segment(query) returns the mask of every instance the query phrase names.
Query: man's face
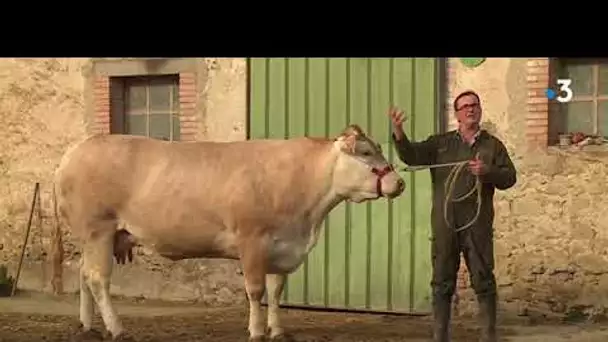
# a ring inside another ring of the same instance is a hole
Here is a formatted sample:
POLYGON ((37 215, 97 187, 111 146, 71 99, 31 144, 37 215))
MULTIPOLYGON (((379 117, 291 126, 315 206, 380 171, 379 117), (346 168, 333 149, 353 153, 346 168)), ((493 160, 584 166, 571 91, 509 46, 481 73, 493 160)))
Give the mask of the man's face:
POLYGON ((466 95, 459 99, 456 106, 456 117, 458 121, 461 125, 470 126, 477 125, 481 122, 482 110, 480 104, 476 97, 473 95, 466 95))

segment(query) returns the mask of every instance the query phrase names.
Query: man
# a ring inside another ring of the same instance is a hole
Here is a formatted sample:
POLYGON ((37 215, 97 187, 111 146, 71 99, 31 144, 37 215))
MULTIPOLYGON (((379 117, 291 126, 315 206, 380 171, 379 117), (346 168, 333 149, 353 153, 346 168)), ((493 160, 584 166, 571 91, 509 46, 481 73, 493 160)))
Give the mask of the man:
POLYGON ((392 108, 389 113, 393 129, 393 137, 399 157, 407 165, 429 165, 469 160, 468 167, 455 182, 454 198, 463 196, 474 186, 477 179, 481 182, 481 206, 480 213, 475 223, 468 228, 460 231, 455 231, 470 222, 474 218, 477 211, 477 195, 475 194, 460 202, 449 202, 447 210, 447 221, 444 215, 444 204, 446 193, 446 179, 451 171, 450 167, 431 168, 433 187, 432 224, 432 277, 433 309, 435 321, 433 332, 435 342, 450 341, 451 300, 455 291, 461 251, 470 274, 470 280, 478 300, 482 325, 482 341, 496 341, 496 285, 494 273, 493 228, 494 209, 493 200, 495 189, 504 190, 511 188, 516 182, 516 171, 504 145, 500 140, 484 130, 480 129, 482 110, 479 96, 474 91, 467 91, 458 95, 453 104, 458 125, 458 129, 442 134, 434 135, 421 142, 413 142, 408 139, 402 128, 404 113, 392 108))

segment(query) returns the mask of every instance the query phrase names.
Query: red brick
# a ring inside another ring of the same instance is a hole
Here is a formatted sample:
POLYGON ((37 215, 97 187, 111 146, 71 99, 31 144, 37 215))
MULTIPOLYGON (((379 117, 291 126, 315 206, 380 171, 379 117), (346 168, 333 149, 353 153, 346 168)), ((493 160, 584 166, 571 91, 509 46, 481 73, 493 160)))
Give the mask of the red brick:
POLYGON ((196 93, 190 92, 180 92, 179 96, 179 101, 182 103, 194 103, 198 100, 197 99, 196 93))
POLYGON ((198 121, 196 116, 192 114, 183 114, 181 115, 180 116, 180 122, 194 122, 198 121))
POLYGON ((528 107, 528 111, 531 112, 546 112, 546 114, 549 110, 549 103, 547 102, 543 102, 545 103, 529 104, 528 107))
POLYGON ((195 99, 197 92, 196 94, 196 90, 193 88, 184 88, 180 87, 179 92, 179 96, 181 100, 181 98, 190 97, 194 97, 195 99))
POLYGON ((108 78, 102 78, 94 81, 94 87, 97 88, 109 88, 110 84, 110 82, 108 78))
POLYGON ((530 97, 544 97, 545 95, 545 91, 539 88, 532 88, 527 91, 527 96, 530 97))
POLYGON ((548 114, 544 112, 530 112, 526 117, 526 121, 531 120, 543 120, 546 122, 548 122, 548 114))
POLYGON ((94 87, 94 94, 109 94, 110 92, 109 85, 105 86, 98 86, 94 87))
POLYGON ((97 124, 109 124, 110 122, 110 117, 108 116, 104 116, 106 117, 96 117, 94 118, 94 122, 97 124))
POLYGON ((547 58, 530 58, 529 60, 528 58, 527 65, 528 67, 547 66, 549 65, 549 59, 547 58))
POLYGON ((527 74, 530 75, 544 75, 548 74, 549 70, 549 69, 544 67, 542 68, 529 68, 527 74))
POLYGON ((535 82, 546 82, 548 85, 550 78, 548 73, 544 75, 529 75, 527 76, 527 80, 528 84, 535 82))
POLYGON ((110 111, 110 107, 109 104, 97 104, 99 105, 95 105, 94 109, 95 115, 109 115, 110 111))
POLYGON ((109 110, 110 106, 110 101, 95 101, 93 105, 94 105, 95 111, 102 110, 109 110))
POLYGON ((548 103, 548 99, 544 97, 532 97, 528 98, 527 102, 529 105, 544 104, 548 103))
POLYGON ((535 140, 529 139, 527 141, 528 145, 531 149, 538 148, 546 148, 548 145, 548 140, 545 138, 547 137, 540 137, 540 138, 535 140), (543 138, 543 140, 539 139, 542 138, 543 138))
POLYGON ((189 78, 183 79, 184 78, 180 79, 179 86, 181 88, 190 88, 195 89, 196 87, 196 83, 194 78, 189 78))
POLYGON ((193 128, 197 128, 199 127, 198 122, 194 121, 190 121, 186 122, 182 121, 180 123, 180 128, 184 129, 193 128))
POLYGON ((110 109, 108 108, 104 109, 102 108, 98 110, 95 110, 94 112, 94 116, 109 116, 110 114, 110 109))
POLYGON ((190 102, 181 102, 180 104, 180 108, 182 111, 187 110, 192 110, 196 108, 196 103, 190 102))
POLYGON ((109 93, 110 91, 110 85, 108 84, 98 84, 93 87, 94 93, 109 93))
POLYGON ((548 119, 545 115, 545 117, 535 118, 527 117, 526 120, 526 126, 529 127, 547 127, 548 125, 548 119))
POLYGON ((527 125, 526 129, 526 133, 533 135, 537 135, 535 134, 542 135, 547 135, 548 133, 548 125, 534 126, 527 125))
POLYGON ((185 97, 181 97, 179 103, 180 101, 180 105, 189 104, 194 104, 194 106, 197 102, 197 98, 193 96, 183 96, 185 97))
POLYGON ((180 83, 180 87, 186 85, 195 85, 196 81, 194 74, 189 74, 183 73, 185 74, 180 74, 180 78, 179 83, 180 83))
POLYGON ((529 90, 542 91, 541 95, 539 96, 544 97, 545 97, 544 91, 548 88, 549 84, 549 80, 548 79, 545 81, 541 81, 529 82, 527 83, 527 87, 529 90))
POLYGON ((188 83, 180 82, 179 86, 179 90, 182 91, 190 91, 194 93, 196 92, 196 85, 193 83, 188 83))
POLYGON ((93 103, 96 107, 98 105, 102 106, 106 105, 110 105, 111 100, 110 102, 109 96, 108 98, 100 98, 98 97, 94 99, 93 103))
POLYGON ((541 118, 539 119, 526 120, 526 133, 533 134, 543 134, 548 133, 548 120, 546 119, 541 118))

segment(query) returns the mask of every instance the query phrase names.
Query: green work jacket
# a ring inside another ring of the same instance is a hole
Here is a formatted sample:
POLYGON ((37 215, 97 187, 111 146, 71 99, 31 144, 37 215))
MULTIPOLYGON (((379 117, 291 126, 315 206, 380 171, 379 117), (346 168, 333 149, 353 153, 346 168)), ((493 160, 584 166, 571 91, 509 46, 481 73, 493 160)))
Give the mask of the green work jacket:
MULTIPOLYGON (((473 159, 477 154, 488 167, 488 172, 480 178, 482 185, 482 202, 480 215, 475 224, 472 228, 491 229, 493 225, 494 215, 493 197, 496 189, 505 190, 513 186, 516 182, 516 170, 503 143, 497 138, 484 130, 480 131, 472 145, 464 141, 457 130, 430 136, 425 141, 413 142, 406 137, 399 141, 393 137, 399 158, 409 166, 426 165, 455 162, 473 159)), ((473 218, 477 209, 476 194, 461 202, 451 203, 448 209, 449 223, 444 218, 444 206, 446 187, 446 180, 451 172, 451 167, 430 168, 432 183, 432 224, 435 232, 440 232, 447 228, 452 229, 465 225, 473 218)), ((477 178, 466 168, 456 180, 454 194, 456 198, 468 192, 474 185, 477 178)))

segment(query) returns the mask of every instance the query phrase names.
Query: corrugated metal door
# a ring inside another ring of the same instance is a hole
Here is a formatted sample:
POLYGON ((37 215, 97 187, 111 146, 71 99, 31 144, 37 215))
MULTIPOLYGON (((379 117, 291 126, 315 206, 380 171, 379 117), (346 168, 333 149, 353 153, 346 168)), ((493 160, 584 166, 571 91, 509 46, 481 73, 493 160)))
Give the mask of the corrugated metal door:
MULTIPOLYGON (((406 123, 409 136, 415 139, 423 139, 436 131, 437 93, 437 61, 433 59, 409 59, 319 58, 299 59, 272 58, 250 60, 250 138, 313 136, 335 136, 349 123, 356 123, 383 145, 384 152, 392 162, 403 165, 396 157, 389 137, 390 125, 386 113, 391 103, 405 109, 410 119, 406 123)), ((395 312, 428 312, 430 308, 429 284, 430 278, 430 207, 431 187, 428 172, 402 173, 408 185, 406 192, 395 201, 380 200, 372 203, 356 204, 345 203, 334 209, 325 223, 324 233, 304 264, 297 272, 289 276, 283 300, 284 305, 395 312)))

